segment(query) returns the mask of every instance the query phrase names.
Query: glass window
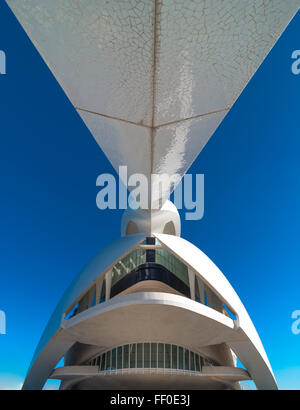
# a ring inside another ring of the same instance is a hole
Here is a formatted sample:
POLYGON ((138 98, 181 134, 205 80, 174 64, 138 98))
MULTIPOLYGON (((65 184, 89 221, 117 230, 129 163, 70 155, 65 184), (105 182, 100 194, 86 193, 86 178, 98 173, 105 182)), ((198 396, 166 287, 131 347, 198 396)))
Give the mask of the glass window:
POLYGON ((199 278, 195 277, 195 300, 200 303, 201 303, 200 293, 199 288, 198 279, 199 278))
POLYGON ((116 370, 116 348, 115 348, 113 349, 112 350, 112 361, 111 368, 112 370, 116 370))
POLYGON ((102 354, 101 357, 101 361, 100 370, 103 371, 105 370, 105 354, 102 354))
POLYGON ((66 321, 67 320, 75 316, 76 316, 77 312, 78 314, 78 309, 79 305, 77 302, 74 307, 69 311, 65 317, 66 321))
POLYGON ((123 358, 123 368, 128 368, 129 366, 129 345, 125 345, 124 347, 123 358))
POLYGON ((120 280, 138 266, 146 262, 146 251, 142 249, 134 249, 130 254, 126 256, 113 267, 112 274, 112 279, 111 286, 113 286, 120 280))
POLYGON ((186 370, 190 370, 189 361, 189 350, 185 349, 184 350, 184 369, 186 370))
POLYGON ((157 368, 157 343, 151 343, 151 368, 157 368))
POLYGON ((189 287, 188 269, 187 268, 184 263, 183 263, 168 251, 164 249, 159 249, 157 250, 156 251, 156 263, 160 264, 167 268, 170 271, 189 287))
POLYGON ((143 345, 142 343, 138 343, 137 346, 137 366, 138 368, 142 368, 143 366, 143 345))
POLYGON ((105 302, 106 296, 106 280, 104 279, 102 283, 102 287, 100 296, 100 300, 99 303, 101 303, 105 302))
POLYGON ((224 314, 229 317, 233 320, 236 320, 236 317, 227 306, 224 302, 222 306, 223 306, 223 309, 224 307, 223 314, 224 314))
POLYGON ((144 368, 150 368, 150 344, 148 343, 144 343, 144 368))
POLYGON ((118 369, 122 369, 122 346, 119 346, 117 349, 117 367, 118 369))
POLYGON ((195 371, 195 354, 192 352, 190 352, 190 369, 191 371, 195 371))
POLYGON ((111 351, 107 351, 109 352, 106 352, 106 370, 111 370, 111 351))
POLYGON ((171 368, 171 345, 167 344, 165 346, 165 368, 171 368))
POLYGON ((200 372, 203 366, 218 366, 218 363, 209 358, 204 358, 200 355, 180 346, 153 342, 154 343, 136 343, 117 347, 89 360, 87 364, 91 366, 99 366, 100 371, 109 370, 113 370, 125 368, 149 368, 153 369, 160 368, 179 370, 195 371, 200 372))
POLYGON ((197 372, 201 371, 200 362, 200 358, 198 354, 195 354, 195 367, 196 371, 199 371, 197 372))
POLYGON ((178 354, 177 350, 177 346, 176 345, 172 345, 172 367, 173 369, 177 369, 177 352, 178 354))
POLYGON ((178 369, 183 369, 183 349, 184 348, 180 347, 178 349, 178 369))
POLYGON ((136 366, 136 344, 130 344, 130 368, 135 368, 136 366))
POLYGON ((164 344, 160 343, 158 343, 158 368, 164 368, 164 344))
POLYGON ((208 301, 207 294, 205 291, 204 295, 205 299, 205 305, 208 306, 208 301))

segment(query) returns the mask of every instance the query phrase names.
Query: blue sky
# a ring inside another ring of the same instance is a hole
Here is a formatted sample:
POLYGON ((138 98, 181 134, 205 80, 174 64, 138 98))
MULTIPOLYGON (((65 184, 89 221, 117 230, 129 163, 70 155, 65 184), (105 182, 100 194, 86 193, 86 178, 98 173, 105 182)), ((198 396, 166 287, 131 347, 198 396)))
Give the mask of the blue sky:
MULTIPOLYGON (((99 174, 114 171, 35 49, 5 4, 0 4, 0 50, 5 50, 7 57, 7 75, 0 77, 0 171, 1 185, 0 310, 6 311, 7 335, 0 335, 0 388, 18 388, 24 378, 36 345, 47 322, 61 295, 77 273, 97 251, 120 235, 120 222, 122 211, 99 211, 95 202, 97 191, 95 181, 99 174)), ((299 245, 300 241, 300 164, 299 105, 300 75, 296 76, 291 73, 292 52, 300 48, 300 14, 299 12, 220 127, 191 167, 190 172, 205 174, 205 215, 201 221, 182 221, 182 236, 197 245, 217 264, 232 284, 244 303, 260 335, 281 388, 300 388, 300 336, 292 334, 292 311, 300 309, 299 245)))

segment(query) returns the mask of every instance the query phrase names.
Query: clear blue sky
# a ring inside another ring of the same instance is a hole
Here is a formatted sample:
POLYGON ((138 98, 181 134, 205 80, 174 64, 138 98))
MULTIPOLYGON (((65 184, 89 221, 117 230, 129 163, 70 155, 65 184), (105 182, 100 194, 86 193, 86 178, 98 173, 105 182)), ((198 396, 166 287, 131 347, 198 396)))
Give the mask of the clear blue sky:
MULTIPOLYGON (((53 310, 65 289, 81 268, 102 247, 119 236, 121 211, 99 211, 96 206, 96 177, 101 173, 114 171, 35 49, 6 5, 0 2, 0 50, 5 50, 7 57, 7 76, 0 76, 0 170, 1 186, 0 309, 7 313, 7 335, 0 335, 0 388, 17 388, 24 378, 36 345, 53 310)), ((260 335, 281 388, 300 388, 300 336, 293 335, 291 313, 300 308, 300 217, 300 166, 299 103, 300 77, 291 73, 291 53, 300 48, 300 13, 296 17, 252 80, 226 119, 192 166, 191 173, 205 173, 205 214, 202 220, 194 222, 182 221, 182 236, 196 244, 217 264, 231 282, 247 308, 260 335)))

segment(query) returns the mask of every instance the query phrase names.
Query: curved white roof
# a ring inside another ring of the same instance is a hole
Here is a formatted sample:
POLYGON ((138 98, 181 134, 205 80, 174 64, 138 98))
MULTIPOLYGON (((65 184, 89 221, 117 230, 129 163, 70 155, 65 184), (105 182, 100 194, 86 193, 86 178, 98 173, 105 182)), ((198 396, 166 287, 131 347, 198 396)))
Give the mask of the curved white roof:
POLYGON ((117 171, 120 165, 128 165, 128 174, 141 173, 149 177, 151 173, 184 174, 221 122, 300 6, 300 0, 213 0, 112 0, 108 1, 90 0, 6 0, 83 120, 117 171))

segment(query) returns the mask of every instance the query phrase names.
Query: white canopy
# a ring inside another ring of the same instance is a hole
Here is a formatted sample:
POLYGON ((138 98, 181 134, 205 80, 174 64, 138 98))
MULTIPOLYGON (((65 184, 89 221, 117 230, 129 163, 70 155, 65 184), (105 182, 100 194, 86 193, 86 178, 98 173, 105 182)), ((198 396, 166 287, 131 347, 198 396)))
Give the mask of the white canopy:
POLYGON ((128 165, 128 174, 142 173, 148 176, 152 173, 184 174, 206 144, 300 6, 300 0, 103 0, 6 0, 9 5, 66 93, 94 137, 117 171, 120 165, 128 165))

